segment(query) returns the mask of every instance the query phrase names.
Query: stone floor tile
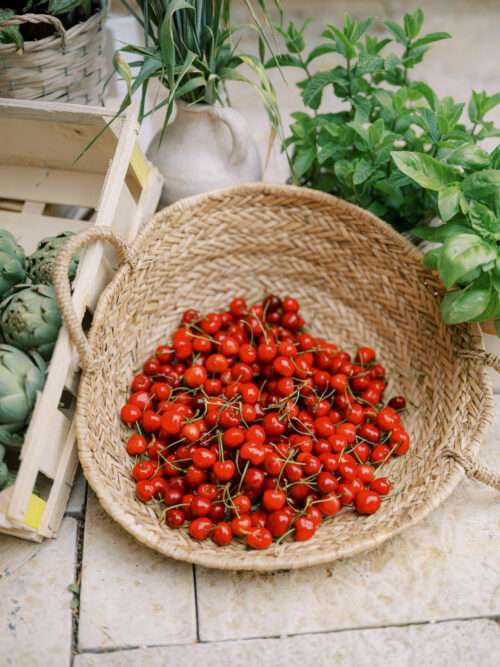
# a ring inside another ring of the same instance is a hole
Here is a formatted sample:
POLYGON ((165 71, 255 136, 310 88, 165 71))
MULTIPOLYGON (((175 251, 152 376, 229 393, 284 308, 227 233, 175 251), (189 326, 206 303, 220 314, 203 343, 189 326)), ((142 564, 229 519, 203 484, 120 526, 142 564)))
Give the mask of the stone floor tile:
MULTIPOLYGON (((197 580, 200 638, 206 641, 323 631, 364 626, 375 626, 500 614, 500 505, 497 492, 474 481, 464 480, 451 497, 427 519, 371 552, 324 567, 272 574, 233 573, 197 568, 197 580)), ((500 397, 495 397, 496 416, 486 443, 481 452, 481 460, 491 462, 497 461, 500 442, 500 397)))
POLYGON ((121 647, 141 645, 190 642, 196 640, 196 620, 192 566, 167 559, 145 547, 125 532, 106 515, 93 494, 89 492, 86 516, 83 558, 80 614, 79 643, 81 650, 108 647, 121 647))
POLYGON ((307 635, 276 639, 207 643, 115 652, 106 654, 85 654, 75 657, 75 667, 171 667, 198 665, 205 667, 355 667, 373 667, 382 664, 386 667, 395 667, 424 665, 428 667, 469 667, 474 664, 483 667, 497 667, 500 648, 500 628, 497 622, 489 620, 476 620, 467 622, 455 622, 325 634, 307 635))
POLYGON ((63 522, 58 537, 54 540, 47 540, 42 544, 34 544, 15 538, 0 536, 0 662, 3 667, 69 667, 71 655, 72 619, 71 603, 72 595, 66 588, 74 581, 76 546, 76 520, 67 517, 63 522))

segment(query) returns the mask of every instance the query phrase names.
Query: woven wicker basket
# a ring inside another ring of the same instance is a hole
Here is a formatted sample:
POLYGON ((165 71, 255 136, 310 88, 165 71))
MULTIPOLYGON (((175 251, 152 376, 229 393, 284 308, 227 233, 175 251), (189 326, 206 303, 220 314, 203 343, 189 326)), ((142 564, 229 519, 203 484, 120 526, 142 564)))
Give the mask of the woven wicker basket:
POLYGON ((440 319, 436 279, 423 268, 418 250, 373 215, 333 197, 309 190, 254 184, 184 200, 156 214, 130 249, 110 234, 93 230, 69 241, 59 256, 54 278, 66 324, 80 354, 83 370, 79 393, 76 424, 80 457, 85 475, 107 512, 139 541, 168 556, 210 567, 239 570, 270 570, 296 568, 327 562, 371 548, 425 517, 447 497, 466 473, 500 489, 500 478, 476 463, 476 456, 491 413, 491 391, 483 364, 500 366, 499 361, 484 354, 478 326, 445 327, 440 319), (137 502, 130 474, 133 463, 125 448, 127 432, 119 420, 119 407, 124 403, 131 374, 177 323, 182 309, 193 307, 205 311, 223 306, 237 293, 253 300, 270 292, 297 295, 313 332, 350 347, 361 342, 375 346, 393 381, 388 393, 403 392, 416 407, 409 412, 408 425, 414 446, 408 455, 387 466, 396 488, 377 514, 364 518, 348 510, 322 525, 314 538, 306 543, 288 542, 261 552, 248 551, 239 543, 220 549, 209 540, 196 544, 184 530, 171 530, 158 521, 160 506, 137 502), (68 261, 74 250, 100 238, 116 246, 123 265, 99 301, 88 341, 85 337, 72 310, 67 274, 68 261))
POLYGON ((102 11, 66 31, 59 19, 51 15, 26 14, 15 16, 0 22, 0 27, 4 27, 26 23, 38 24, 43 23, 52 25, 55 31, 53 35, 37 41, 26 42, 22 52, 17 52, 15 44, 0 44, 0 97, 22 99, 69 102, 84 104, 102 104, 102 90, 105 78, 104 41, 103 25, 106 11, 102 11))

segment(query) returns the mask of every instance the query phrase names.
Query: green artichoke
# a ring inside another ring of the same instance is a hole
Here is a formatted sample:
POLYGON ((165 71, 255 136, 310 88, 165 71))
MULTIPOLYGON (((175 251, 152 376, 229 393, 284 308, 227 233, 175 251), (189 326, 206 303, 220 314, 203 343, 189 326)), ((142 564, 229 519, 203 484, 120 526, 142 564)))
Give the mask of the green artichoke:
POLYGON ((26 260, 24 252, 22 248, 17 242, 12 234, 6 230, 0 229, 0 298, 14 285, 25 280, 26 276, 26 260))
MULTIPOLYGON (((52 284, 52 271, 54 261, 59 251, 66 239, 73 235, 73 232, 67 231, 52 237, 48 237, 40 241, 36 249, 27 259, 27 273, 32 282, 38 284, 52 284)), ((72 259, 68 273, 69 280, 72 282, 75 277, 77 269, 79 256, 75 255, 72 259)))
POLYGON ((7 465, 4 460, 5 454, 5 447, 2 445, 0 445, 0 491, 6 486, 8 481, 9 475, 9 471, 7 465))
POLYGON ((5 460, 5 447, 0 444, 0 491, 9 486, 15 482, 15 473, 10 471, 5 460))
POLYGON ((5 342, 24 351, 34 351, 38 353, 46 360, 50 359, 61 325, 61 318, 54 288, 48 285, 18 285, 9 292, 7 296, 0 304, 0 326, 5 342))
POLYGON ((9 345, 1 344, 0 349, 0 444, 12 447, 21 447, 23 440, 23 432, 29 420, 36 398, 37 392, 41 391, 44 385, 47 367, 42 358, 37 353, 27 354, 9 345))

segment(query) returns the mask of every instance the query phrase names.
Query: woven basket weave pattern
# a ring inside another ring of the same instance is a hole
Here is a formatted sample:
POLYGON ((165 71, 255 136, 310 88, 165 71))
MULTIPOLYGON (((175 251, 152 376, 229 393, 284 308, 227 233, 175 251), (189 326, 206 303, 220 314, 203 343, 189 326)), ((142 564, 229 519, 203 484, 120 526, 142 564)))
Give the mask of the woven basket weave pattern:
POLYGON ((102 104, 102 90, 105 78, 104 37, 103 25, 106 13, 102 11, 61 34, 56 34, 38 41, 26 42, 23 53, 18 53, 14 44, 0 45, 0 97, 23 99, 38 99, 85 104, 102 104))
MULTIPOLYGON (((101 362, 82 376, 77 413, 79 451, 84 472, 106 510, 142 542, 167 555, 211 567, 262 570, 294 568, 327 562, 373 547, 422 518, 438 505, 458 484, 464 471, 449 452, 474 458, 490 416, 491 392, 481 360, 482 344, 477 326, 445 327, 440 319, 436 280, 422 266, 420 252, 374 216, 330 196, 296 188, 255 185, 183 201, 157 214, 134 243, 134 266, 123 266, 100 300, 90 338, 90 357, 101 362), (252 302, 271 292, 298 297, 313 334, 323 335, 352 351, 358 343, 374 346, 392 381, 387 394, 404 393, 413 406, 405 419, 414 445, 408 455, 386 466, 396 486, 377 514, 364 518, 348 510, 322 525, 314 539, 306 543, 285 543, 263 552, 250 552, 238 543, 222 549, 207 541, 196 544, 184 530, 171 530, 159 524, 160 505, 144 505, 135 499, 130 473, 134 461, 126 454, 127 431, 119 421, 119 408, 125 401, 131 376, 158 343, 166 341, 184 309, 192 306, 203 312, 225 306, 234 295, 242 295, 252 302), (477 351, 477 358, 461 358, 460 351, 477 351)), ((57 283, 59 299, 68 299, 61 288, 66 270, 63 263, 57 283)))

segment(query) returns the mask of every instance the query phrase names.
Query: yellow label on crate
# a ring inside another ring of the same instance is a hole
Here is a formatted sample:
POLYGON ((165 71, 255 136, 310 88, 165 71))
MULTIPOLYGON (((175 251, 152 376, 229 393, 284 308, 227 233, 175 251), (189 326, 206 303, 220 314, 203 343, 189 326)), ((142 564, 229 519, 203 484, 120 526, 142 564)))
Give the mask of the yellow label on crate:
POLYGON ((131 159, 131 165, 142 187, 146 184, 149 172, 149 167, 148 163, 143 154, 137 145, 134 148, 131 159))
POLYGON ((38 529, 46 504, 46 502, 34 494, 32 494, 29 500, 27 509, 24 518, 24 523, 28 526, 34 529, 38 529))

